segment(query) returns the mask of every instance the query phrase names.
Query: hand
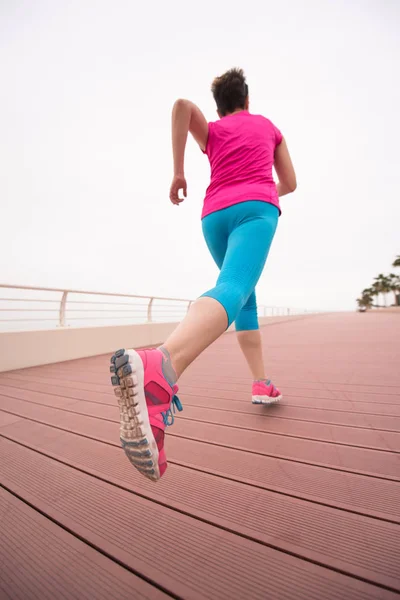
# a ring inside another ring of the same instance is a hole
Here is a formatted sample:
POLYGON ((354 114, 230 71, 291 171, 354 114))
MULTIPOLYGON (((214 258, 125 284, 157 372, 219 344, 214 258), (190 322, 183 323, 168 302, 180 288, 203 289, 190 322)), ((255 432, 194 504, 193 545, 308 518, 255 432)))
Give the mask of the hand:
POLYGON ((175 175, 172 182, 170 190, 170 200, 173 204, 178 205, 187 197, 187 184, 184 175, 175 175), (184 198, 179 198, 179 190, 183 190, 183 194, 184 198))

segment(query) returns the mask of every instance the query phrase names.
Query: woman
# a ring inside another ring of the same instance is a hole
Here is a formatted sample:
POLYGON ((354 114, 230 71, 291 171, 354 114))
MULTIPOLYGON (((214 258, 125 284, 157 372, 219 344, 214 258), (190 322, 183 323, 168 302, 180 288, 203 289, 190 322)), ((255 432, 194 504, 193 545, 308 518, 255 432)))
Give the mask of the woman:
POLYGON ((162 347, 150 351, 118 350, 111 359, 112 382, 119 400, 121 444, 133 465, 149 479, 158 480, 166 470, 167 464, 164 446, 164 429, 174 421, 172 410, 183 410, 178 398, 176 382, 193 360, 235 322, 239 343, 253 375, 252 402, 268 404, 282 399, 279 390, 266 378, 257 315, 255 288, 264 267, 280 216, 279 197, 294 191, 296 187, 296 177, 285 141, 280 132, 267 118, 249 113, 248 87, 242 70, 232 69, 213 81, 212 90, 220 120, 209 124, 197 106, 186 100, 177 100, 172 115, 172 129, 174 176, 170 192, 170 201, 178 206, 188 194, 184 171, 184 155, 189 131, 211 162, 211 181, 204 200, 202 223, 206 243, 220 271, 216 285, 193 304, 186 316, 162 347), (275 185, 272 174, 273 164, 280 182, 275 185))

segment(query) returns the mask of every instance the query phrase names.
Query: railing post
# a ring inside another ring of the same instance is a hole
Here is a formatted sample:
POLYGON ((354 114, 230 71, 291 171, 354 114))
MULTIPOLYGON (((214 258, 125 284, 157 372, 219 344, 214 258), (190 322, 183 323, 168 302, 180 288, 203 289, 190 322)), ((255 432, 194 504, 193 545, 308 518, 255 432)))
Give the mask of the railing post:
POLYGON ((189 301, 188 303, 187 312, 188 312, 193 302, 194 301, 189 301))
POLYGON ((68 293, 68 291, 64 291, 61 300, 60 304, 59 319, 59 326, 61 327, 65 327, 65 320, 66 304, 68 293))
POLYGON ((147 311, 147 319, 148 323, 151 323, 152 321, 152 306, 154 298, 152 298, 154 297, 150 298, 147 311))

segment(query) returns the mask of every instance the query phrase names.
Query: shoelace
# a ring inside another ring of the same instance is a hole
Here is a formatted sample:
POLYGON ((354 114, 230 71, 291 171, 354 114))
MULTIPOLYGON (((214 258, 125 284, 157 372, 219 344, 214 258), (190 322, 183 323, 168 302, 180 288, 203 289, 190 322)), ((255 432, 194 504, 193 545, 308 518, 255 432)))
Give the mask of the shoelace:
POLYGON ((271 393, 274 394, 276 393, 276 389, 275 385, 270 381, 272 380, 266 380, 266 384, 267 386, 271 386, 271 393))
POLYGON ((275 385, 274 385, 270 379, 266 380, 260 380, 256 381, 256 383, 259 382, 265 383, 266 386, 272 386, 271 393, 273 394, 277 393, 277 389, 275 385))
POLYGON ((181 411, 183 410, 182 404, 177 395, 174 395, 172 399, 171 406, 171 408, 166 411, 161 413, 164 423, 166 427, 173 425, 174 421, 174 415, 176 412, 176 410, 181 411))

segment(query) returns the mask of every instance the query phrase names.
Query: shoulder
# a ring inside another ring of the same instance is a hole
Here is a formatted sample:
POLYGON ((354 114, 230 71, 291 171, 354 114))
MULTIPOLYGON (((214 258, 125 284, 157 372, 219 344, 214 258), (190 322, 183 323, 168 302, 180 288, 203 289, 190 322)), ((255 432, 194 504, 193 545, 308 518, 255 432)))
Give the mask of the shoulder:
POLYGON ((209 121, 208 124, 208 129, 211 130, 212 130, 221 126, 221 119, 219 119, 215 121, 209 121))
POLYGON ((274 128, 275 126, 271 120, 264 116, 259 114, 251 114, 250 116, 252 117, 254 121, 257 121, 265 126, 274 128))
POLYGON ((283 136, 279 128, 269 119, 268 118, 261 115, 253 115, 258 118, 259 124, 263 126, 268 131, 272 133, 275 139, 275 142, 277 146, 281 143, 283 136))

